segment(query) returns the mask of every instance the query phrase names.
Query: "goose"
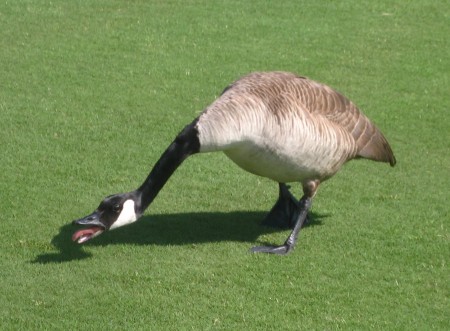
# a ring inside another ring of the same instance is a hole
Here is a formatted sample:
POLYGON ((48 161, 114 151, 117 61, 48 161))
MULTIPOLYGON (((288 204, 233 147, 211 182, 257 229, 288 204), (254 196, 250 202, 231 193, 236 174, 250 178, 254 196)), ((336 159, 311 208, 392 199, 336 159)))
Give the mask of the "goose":
POLYGON ((278 199, 264 221, 267 225, 288 226, 293 229, 283 245, 254 246, 250 252, 285 255, 292 251, 296 244, 300 230, 308 221, 308 212, 320 184, 334 175, 348 161, 354 159, 366 159, 388 163, 393 167, 397 161, 387 140, 375 125, 347 98, 328 86, 293 73, 278 72, 257 72, 246 75, 225 88, 221 95, 179 133, 164 152, 140 187, 130 192, 112 195, 105 198, 94 212, 72 223, 84 226, 73 234, 72 240, 81 244, 103 233, 135 222, 140 218, 170 177, 186 158, 194 154, 221 151, 241 168, 253 174, 271 179, 279 184, 278 199), (300 183, 304 195, 298 201, 289 190, 288 183, 300 183))

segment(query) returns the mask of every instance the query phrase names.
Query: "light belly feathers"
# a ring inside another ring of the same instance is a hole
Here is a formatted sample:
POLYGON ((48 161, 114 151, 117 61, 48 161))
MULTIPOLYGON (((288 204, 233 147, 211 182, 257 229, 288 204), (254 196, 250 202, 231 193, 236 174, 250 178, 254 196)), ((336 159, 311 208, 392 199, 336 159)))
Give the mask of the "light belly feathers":
POLYGON ((240 112, 238 117, 234 112, 219 115, 223 120, 224 115, 228 115, 228 121, 210 121, 217 114, 204 112, 200 117, 197 126, 201 146, 200 151, 205 152, 222 150, 232 161, 245 170, 254 174, 272 179, 278 182, 303 182, 310 179, 323 180, 335 174, 342 164, 356 155, 356 144, 352 136, 344 129, 328 121, 323 117, 312 118, 310 114, 302 113, 290 114, 289 118, 281 118, 270 113, 261 111, 246 114, 255 118, 236 118, 245 115, 245 112, 240 112), (263 112, 265 116, 261 116, 261 112, 263 112))

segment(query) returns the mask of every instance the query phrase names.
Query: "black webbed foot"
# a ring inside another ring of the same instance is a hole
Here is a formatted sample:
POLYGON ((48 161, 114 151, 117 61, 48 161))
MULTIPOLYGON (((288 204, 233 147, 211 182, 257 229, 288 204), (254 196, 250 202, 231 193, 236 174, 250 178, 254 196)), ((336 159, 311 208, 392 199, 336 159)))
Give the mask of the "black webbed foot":
POLYGON ((289 186, 283 183, 279 183, 279 196, 277 201, 270 211, 267 215, 262 222, 262 224, 267 226, 288 229, 288 228, 292 229, 294 226, 298 216, 299 204, 298 200, 293 196, 289 190, 289 186))
POLYGON ((250 251, 253 253, 265 253, 269 254, 286 255, 292 251, 293 247, 287 244, 283 244, 285 245, 277 246, 256 246, 251 248, 250 251))
MULTIPOLYGON (((257 246, 252 248, 251 251, 254 253, 263 253, 283 255, 290 253, 293 249, 297 241, 299 233, 301 229, 305 223, 307 219, 308 212, 311 206, 312 198, 308 196, 304 195, 298 204, 298 210, 295 225, 291 233, 283 245, 279 246, 257 246)), ((281 183, 280 188, 281 190, 281 183)))

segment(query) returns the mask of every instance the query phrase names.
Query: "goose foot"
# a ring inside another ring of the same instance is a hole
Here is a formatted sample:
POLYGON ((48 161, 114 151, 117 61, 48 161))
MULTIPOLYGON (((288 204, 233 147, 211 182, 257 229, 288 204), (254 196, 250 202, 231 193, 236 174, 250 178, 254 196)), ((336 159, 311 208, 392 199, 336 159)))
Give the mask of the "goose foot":
POLYGON ((290 253, 293 249, 297 241, 298 237, 300 231, 307 219, 308 212, 311 206, 312 201, 312 197, 304 195, 298 204, 298 210, 295 225, 291 233, 283 245, 279 246, 257 246, 252 248, 250 252, 257 253, 263 253, 283 255, 290 253))
POLYGON ((277 201, 268 214, 264 219, 261 224, 272 227, 288 229, 288 228, 292 229, 294 226, 298 217, 299 203, 297 199, 293 196, 289 190, 289 186, 283 183, 279 183, 279 196, 277 201))
POLYGON ((283 244, 285 245, 277 246, 256 246, 251 248, 250 251, 253 253, 265 253, 269 254, 286 255, 292 251, 293 247, 287 244, 283 244))

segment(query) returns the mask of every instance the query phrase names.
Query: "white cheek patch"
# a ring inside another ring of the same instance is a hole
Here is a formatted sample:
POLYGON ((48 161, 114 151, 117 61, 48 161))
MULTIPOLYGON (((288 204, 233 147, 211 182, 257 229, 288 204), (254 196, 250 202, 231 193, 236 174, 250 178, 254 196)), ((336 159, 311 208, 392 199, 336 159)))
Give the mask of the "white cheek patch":
POLYGON ((135 204, 133 200, 127 200, 123 205, 122 211, 117 219, 111 226, 108 230, 112 230, 132 223, 136 221, 137 219, 134 206, 135 206, 135 204))

